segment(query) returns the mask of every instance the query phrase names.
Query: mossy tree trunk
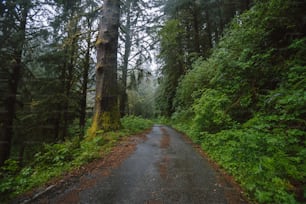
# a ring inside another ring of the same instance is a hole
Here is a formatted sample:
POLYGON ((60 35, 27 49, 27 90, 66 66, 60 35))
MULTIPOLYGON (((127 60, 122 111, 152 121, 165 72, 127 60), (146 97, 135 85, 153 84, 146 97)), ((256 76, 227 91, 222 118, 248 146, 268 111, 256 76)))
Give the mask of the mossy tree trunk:
POLYGON ((120 117, 118 96, 119 94, 117 80, 117 61, 118 33, 120 14, 120 0, 105 0, 103 6, 102 12, 103 14, 100 25, 98 38, 96 43, 97 47, 96 83, 95 111, 92 126, 90 132, 94 133, 98 130, 102 130, 106 131, 118 129, 120 126, 120 117))

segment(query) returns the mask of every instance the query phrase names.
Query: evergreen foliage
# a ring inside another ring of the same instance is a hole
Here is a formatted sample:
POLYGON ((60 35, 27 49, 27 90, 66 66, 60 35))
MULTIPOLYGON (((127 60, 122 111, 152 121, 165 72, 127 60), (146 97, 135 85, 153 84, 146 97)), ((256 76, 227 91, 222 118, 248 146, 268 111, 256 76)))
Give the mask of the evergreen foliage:
POLYGON ((6 157, 20 160, 19 165, 26 164, 41 147, 43 142, 52 143, 62 141, 70 137, 82 136, 86 117, 86 99, 88 90, 91 85, 93 64, 91 59, 92 45, 92 38, 95 32, 92 25, 96 19, 96 10, 97 4, 93 1, 82 0, 69 2, 59 1, 50 2, 38 1, 1 1, 1 17, 0 22, 1 26, 0 37, 2 42, 0 54, 1 62, 1 81, 0 88, 1 92, 0 107, 0 136, 1 144, 7 144, 11 149, 0 147, 0 161, 4 154, 2 150, 6 149, 6 157), (74 125, 76 120, 82 121, 74 134, 70 134, 69 130, 74 125))

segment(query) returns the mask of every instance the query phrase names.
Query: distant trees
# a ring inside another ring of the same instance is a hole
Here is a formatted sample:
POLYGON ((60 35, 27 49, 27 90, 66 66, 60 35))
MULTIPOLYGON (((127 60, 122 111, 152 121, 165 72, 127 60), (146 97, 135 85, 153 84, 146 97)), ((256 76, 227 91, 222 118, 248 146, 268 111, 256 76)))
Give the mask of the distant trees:
POLYGON ((80 116, 79 121, 79 126, 83 136, 86 124, 87 114, 87 101, 88 97, 87 96, 89 91, 89 87, 91 87, 92 75, 94 74, 93 67, 93 61, 91 53, 94 47, 93 43, 95 35, 95 28, 93 24, 96 20, 98 16, 98 12, 95 11, 99 5, 92 1, 88 1, 84 6, 86 6, 88 10, 85 14, 82 20, 83 26, 86 31, 83 36, 83 41, 85 45, 81 52, 82 56, 80 63, 81 63, 80 78, 79 82, 80 84, 80 95, 81 93, 79 112, 80 116))
POLYGON ((155 32, 154 28, 160 18, 160 15, 153 16, 153 15, 149 13, 149 10, 156 7, 152 2, 141 0, 127 0, 122 3, 121 11, 120 32, 119 42, 120 46, 118 51, 119 55, 119 64, 118 64, 120 92, 120 110, 121 116, 123 116, 130 113, 129 108, 129 98, 127 92, 130 90, 136 90, 138 86, 144 78, 145 78, 152 74, 150 68, 146 67, 152 59, 151 55, 151 51, 157 42, 154 38, 155 32))

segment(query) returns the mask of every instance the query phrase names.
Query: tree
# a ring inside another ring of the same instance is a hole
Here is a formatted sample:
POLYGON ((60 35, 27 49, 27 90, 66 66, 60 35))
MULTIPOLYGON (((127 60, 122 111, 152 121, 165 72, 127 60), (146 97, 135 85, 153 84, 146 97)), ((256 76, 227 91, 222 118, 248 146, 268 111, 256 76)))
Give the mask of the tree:
POLYGON ((52 109, 44 111, 44 115, 43 120, 54 128, 47 132, 51 134, 55 141, 62 140, 71 136, 71 131, 73 128, 73 134, 83 135, 86 117, 88 84, 92 82, 91 73, 93 68, 92 64, 92 51, 93 44, 92 39, 96 30, 95 21, 97 18, 97 4, 95 1, 81 0, 79 1, 71 1, 70 3, 59 1, 53 6, 53 9, 62 10, 54 16, 50 16, 51 21, 50 28, 49 39, 46 43, 45 48, 39 58, 41 63, 39 70, 45 70, 42 75, 47 75, 50 83, 44 81, 42 87, 48 95, 42 96, 37 96, 36 100, 40 101, 41 108, 45 110, 47 106, 52 106, 52 109), (77 120, 79 120, 79 129, 77 126, 77 120))
POLYGON ((149 12, 153 7, 156 8, 152 3, 142 0, 127 0, 122 4, 121 13, 119 44, 122 45, 118 50, 119 56, 118 63, 119 61, 120 97, 120 109, 121 117, 128 113, 129 101, 130 98, 127 93, 128 89, 135 88, 139 85, 142 77, 144 77, 151 72, 144 67, 145 63, 152 60, 150 51, 156 43, 157 41, 153 39, 153 28, 157 23, 160 17, 159 15, 155 16, 149 12), (138 77, 134 76, 138 73, 138 77))
POLYGON ((23 61, 24 48, 26 41, 26 29, 29 12, 32 6, 32 1, 10 1, 1 3, 1 24, 2 29, 1 34, 1 64, 1 71, 4 75, 5 78, 2 80, 8 83, 4 85, 7 93, 1 99, 3 109, 1 113, 0 120, 0 166, 3 165, 5 160, 9 158, 10 154, 12 138, 13 138, 13 125, 16 114, 16 108, 18 101, 17 97, 19 84, 22 78, 22 74, 24 66, 23 61))
MULTIPOLYGON (((85 43, 84 56, 81 63, 82 71, 81 69, 80 86, 80 91, 81 95, 80 100, 80 104, 79 113, 80 111, 79 126, 81 131, 81 135, 83 135, 86 121, 87 105, 87 95, 89 84, 90 78, 91 64, 91 60, 92 40, 91 42, 94 32, 93 27, 93 23, 96 18, 96 16, 97 12, 94 12, 94 8, 95 4, 90 6, 90 10, 89 12, 85 14, 84 24, 86 24, 84 26, 86 30, 84 38, 85 43)), ((93 4, 92 0, 90 3, 93 4)))
POLYGON ((118 100, 117 68, 117 51, 118 43, 120 12, 120 0, 105 0, 103 5, 102 12, 102 16, 99 29, 99 33, 98 38, 96 43, 97 47, 96 83, 95 111, 92 126, 89 132, 93 133, 101 129, 106 131, 114 129, 118 129, 120 126, 120 116, 118 100))
MULTIPOLYGON (((129 63, 129 59, 131 52, 132 38, 132 34, 131 30, 132 24, 131 20, 132 16, 132 12, 131 8, 132 0, 127 0, 125 6, 126 20, 123 30, 124 28, 124 52, 123 56, 122 73, 122 83, 120 101, 120 113, 123 117, 126 113, 128 96, 126 92, 127 87, 128 67, 129 63)), ((137 23, 137 18, 136 21, 137 23)))
POLYGON ((10 157, 17 158, 19 153, 21 162, 25 151, 25 159, 33 158, 33 154, 40 148, 42 143, 58 142, 81 133, 85 126, 86 112, 86 97, 90 81, 92 67, 92 38, 96 30, 95 21, 98 12, 96 1, 83 0, 71 1, 64 1, 60 0, 48 1, 39 0, 31 1, 11 0, 13 1, 1 1, 0 6, 0 59, 1 63, 0 72, 0 138, 1 142, 0 152, 1 164, 10 157), (35 145, 26 145, 30 143, 35 145))
POLYGON ((160 45, 161 43, 161 52, 159 57, 163 60, 164 64, 163 63, 161 84, 158 97, 159 111, 165 115, 170 117, 174 110, 172 103, 175 96, 176 89, 180 77, 185 74, 186 70, 184 59, 184 52, 181 46, 183 42, 183 37, 184 30, 179 27, 179 21, 175 20, 171 20, 166 23, 164 27, 160 32, 161 40, 160 45))

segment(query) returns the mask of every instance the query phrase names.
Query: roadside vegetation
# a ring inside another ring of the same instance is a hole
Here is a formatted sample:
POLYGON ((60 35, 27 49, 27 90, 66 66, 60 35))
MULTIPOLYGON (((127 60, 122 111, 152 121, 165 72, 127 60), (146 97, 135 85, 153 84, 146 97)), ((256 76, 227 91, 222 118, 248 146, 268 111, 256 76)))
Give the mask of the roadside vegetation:
POLYGON ((150 127, 154 124, 149 120, 134 116, 127 116, 121 119, 122 128, 118 131, 104 132, 102 131, 98 132, 94 135, 86 135, 83 140, 78 137, 75 137, 62 143, 52 144, 44 144, 42 150, 35 154, 33 160, 25 166, 21 168, 17 160, 7 160, 4 166, 0 170, 0 193, 1 201, 7 201, 25 192, 42 185, 54 178, 59 177, 72 170, 77 168, 98 158, 100 158, 108 154, 112 149, 122 138, 142 132, 150 127))
POLYGON ((211 56, 205 59, 199 58, 194 62, 191 70, 180 80, 173 103, 175 110, 171 118, 176 128, 186 133, 208 153, 219 165, 236 178, 251 199, 259 203, 304 203, 306 198, 306 152, 305 148, 306 122, 306 37, 305 22, 300 21, 305 18, 305 4, 298 1, 276 0, 269 1, 259 1, 248 11, 234 18, 217 47, 213 49, 211 56))

